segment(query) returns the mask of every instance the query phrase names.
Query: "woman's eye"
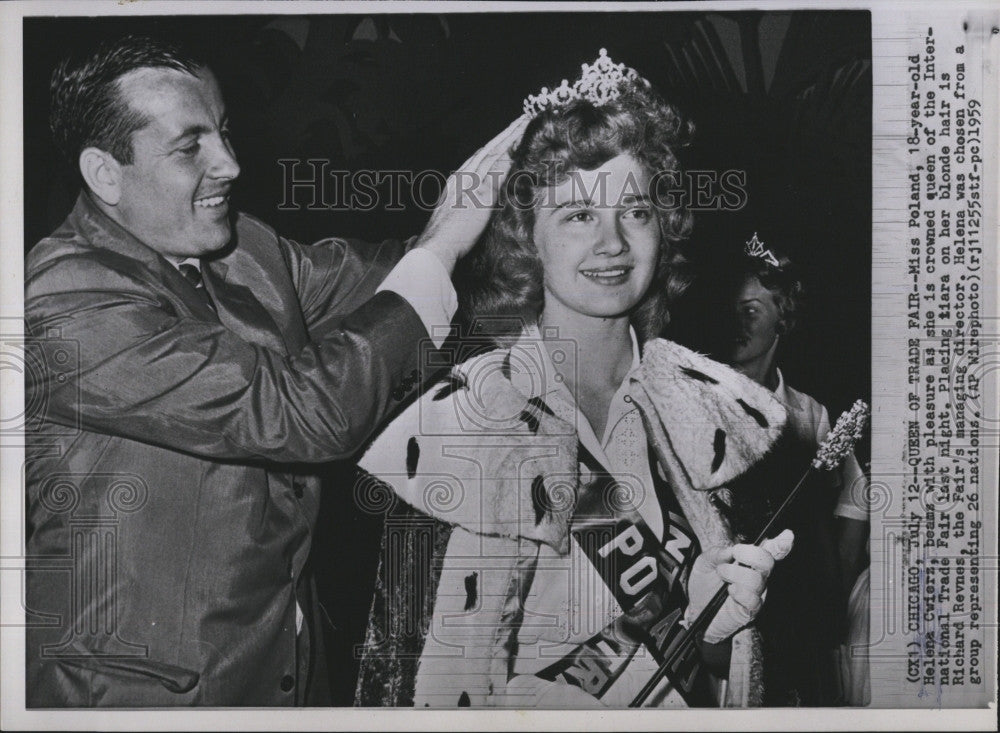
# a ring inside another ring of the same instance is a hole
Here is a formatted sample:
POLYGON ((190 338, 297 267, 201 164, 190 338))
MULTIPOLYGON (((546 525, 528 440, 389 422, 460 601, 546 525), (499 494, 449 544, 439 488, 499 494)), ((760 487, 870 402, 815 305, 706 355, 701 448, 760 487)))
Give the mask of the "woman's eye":
POLYGON ((624 218, 640 222, 648 222, 652 217, 652 211, 648 208, 635 208, 625 211, 624 218))
POLYGON ((580 210, 567 217, 566 221, 575 222, 588 222, 592 220, 593 216, 589 210, 580 210))

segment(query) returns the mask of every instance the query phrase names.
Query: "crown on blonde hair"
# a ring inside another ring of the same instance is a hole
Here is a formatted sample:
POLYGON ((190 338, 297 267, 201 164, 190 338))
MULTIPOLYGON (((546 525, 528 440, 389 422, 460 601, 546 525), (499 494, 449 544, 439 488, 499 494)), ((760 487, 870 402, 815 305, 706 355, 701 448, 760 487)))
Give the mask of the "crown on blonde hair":
POLYGON ((551 90, 544 86, 537 95, 529 95, 524 101, 523 110, 530 117, 534 117, 547 109, 565 106, 575 100, 581 99, 589 102, 596 106, 601 106, 620 97, 627 89, 639 86, 649 88, 649 82, 640 76, 634 69, 627 67, 622 63, 615 64, 607 54, 607 50, 601 47, 598 57, 593 64, 581 64, 581 75, 572 85, 564 78, 559 86, 551 90))

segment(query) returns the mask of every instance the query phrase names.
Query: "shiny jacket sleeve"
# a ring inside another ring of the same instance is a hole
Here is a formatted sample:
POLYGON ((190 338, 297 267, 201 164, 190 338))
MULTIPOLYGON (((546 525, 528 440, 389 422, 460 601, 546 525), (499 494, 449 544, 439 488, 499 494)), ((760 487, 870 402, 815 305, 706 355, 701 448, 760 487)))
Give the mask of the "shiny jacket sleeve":
MULTIPOLYGON (((286 462, 319 462, 345 457, 353 453, 395 404, 394 392, 417 367, 418 343, 428 335, 412 307, 396 293, 382 292, 368 299, 366 289, 351 290, 358 266, 348 261, 343 246, 330 247, 323 266, 334 275, 320 278, 314 258, 302 258, 297 266, 300 282, 311 281, 302 291, 302 309, 318 324, 324 311, 352 309, 323 337, 288 355, 243 340, 219 323, 193 318, 177 311, 159 286, 130 271, 117 268, 85 251, 61 251, 29 269, 26 281, 26 324, 42 365, 55 365, 59 343, 78 351, 78 365, 71 369, 40 368, 26 384, 26 398, 45 400, 47 417, 56 423, 137 440, 216 459, 262 459, 286 462)), ((363 278, 377 278, 374 264, 363 278)))
POLYGON ((368 301, 375 293, 377 288, 413 243, 413 239, 404 242, 388 240, 379 244, 367 244, 336 238, 328 238, 307 246, 282 238, 280 245, 298 297, 304 321, 312 339, 319 340, 336 328, 344 317, 368 301))

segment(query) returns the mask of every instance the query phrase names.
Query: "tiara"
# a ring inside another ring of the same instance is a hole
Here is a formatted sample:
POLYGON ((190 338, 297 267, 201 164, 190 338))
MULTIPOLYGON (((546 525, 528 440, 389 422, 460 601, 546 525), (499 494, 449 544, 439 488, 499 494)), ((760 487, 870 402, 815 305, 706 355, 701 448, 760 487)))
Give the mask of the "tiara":
POLYGON ((756 231, 752 238, 745 243, 744 252, 747 256, 756 257, 762 259, 775 267, 780 267, 779 261, 770 249, 765 249, 763 242, 759 240, 756 231))
POLYGON ((600 48, 598 59, 592 64, 581 64, 581 77, 571 85, 564 78, 559 86, 551 90, 544 86, 537 95, 529 95, 524 101, 524 113, 531 117, 535 117, 546 109, 564 106, 577 99, 583 99, 597 106, 601 106, 620 97, 627 89, 638 85, 648 87, 650 83, 640 76, 634 69, 627 67, 622 63, 616 64, 608 57, 606 49, 600 48))

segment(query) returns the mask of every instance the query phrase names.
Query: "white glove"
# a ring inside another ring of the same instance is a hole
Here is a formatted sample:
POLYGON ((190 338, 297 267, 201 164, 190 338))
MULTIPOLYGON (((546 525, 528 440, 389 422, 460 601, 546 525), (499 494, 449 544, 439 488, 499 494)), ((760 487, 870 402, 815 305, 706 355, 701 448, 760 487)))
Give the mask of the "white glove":
POLYGON ((548 681, 532 675, 525 674, 512 677, 507 684, 504 697, 498 701, 502 707, 508 707, 528 709, 604 709, 605 707, 597 698, 575 685, 559 681, 548 681))
POLYGON ((727 547, 711 547, 701 553, 695 560, 688 583, 689 604, 684 617, 685 626, 689 626, 710 601, 723 582, 728 583, 729 597, 707 629, 703 637, 705 642, 715 644, 727 639, 753 620, 763 604, 766 582, 775 562, 787 556, 792 548, 794 537, 792 531, 786 529, 775 538, 766 540, 759 546, 744 544, 738 544, 727 547))

